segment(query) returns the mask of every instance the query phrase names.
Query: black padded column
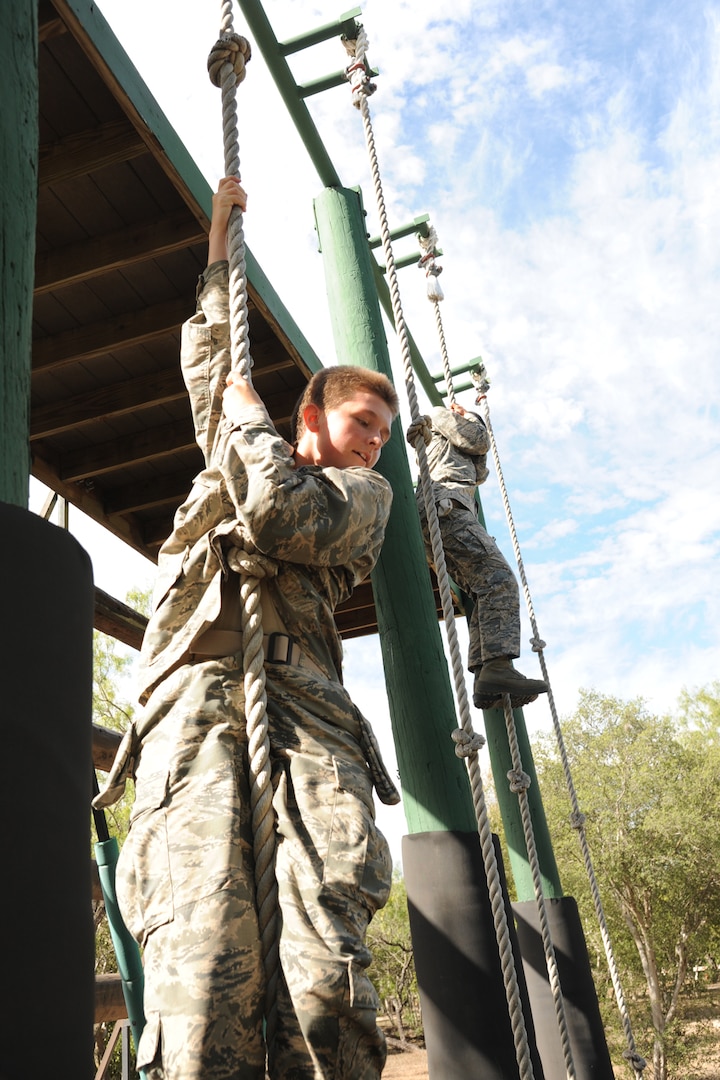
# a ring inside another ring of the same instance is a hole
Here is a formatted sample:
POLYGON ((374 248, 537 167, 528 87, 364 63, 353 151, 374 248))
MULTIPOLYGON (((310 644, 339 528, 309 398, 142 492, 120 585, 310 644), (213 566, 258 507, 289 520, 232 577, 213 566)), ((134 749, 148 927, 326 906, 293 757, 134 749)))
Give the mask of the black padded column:
MULTIPOLYGON (((403 838, 403 868, 407 891, 415 962, 419 985, 431 1080, 516 1080, 519 1073, 478 833, 440 831, 409 835, 403 838)), ((503 875, 503 891, 535 1078, 540 1080, 544 1077, 537 1052, 521 961, 513 926, 513 918, 503 875)), ((496 858, 502 874, 500 846, 494 837, 496 858)))
MULTIPOLYGON (((607 1046, 584 935, 576 902, 571 896, 545 900, 549 928, 557 963, 570 1042, 577 1080, 613 1080, 614 1074, 607 1046)), ((547 1080, 565 1080, 566 1070, 552 993, 549 982, 537 907, 534 901, 513 904, 517 925, 517 931, 537 1034, 537 1044, 547 1080)))
POLYGON ((3 755, 1 857, 4 879, 2 902, 4 993, 1 1073, 4 1080, 44 1076, 60 1061, 63 1075, 84 1078, 93 1077, 94 941, 91 907, 90 832, 93 586, 90 558, 72 536, 20 507, 0 503, 0 560, 2 615, 0 622, 1 719, 4 750, 3 755))

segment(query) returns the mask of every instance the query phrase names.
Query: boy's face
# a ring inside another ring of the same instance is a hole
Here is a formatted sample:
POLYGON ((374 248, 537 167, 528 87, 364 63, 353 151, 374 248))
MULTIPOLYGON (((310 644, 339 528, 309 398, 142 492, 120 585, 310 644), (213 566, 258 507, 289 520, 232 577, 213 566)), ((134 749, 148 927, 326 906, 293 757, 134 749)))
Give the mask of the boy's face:
POLYGON ((313 405, 306 406, 304 418, 306 429, 314 435, 312 458, 315 465, 339 468, 363 467, 372 468, 378 461, 382 447, 390 438, 393 415, 389 405, 377 394, 365 391, 357 391, 341 404, 326 411, 313 405))

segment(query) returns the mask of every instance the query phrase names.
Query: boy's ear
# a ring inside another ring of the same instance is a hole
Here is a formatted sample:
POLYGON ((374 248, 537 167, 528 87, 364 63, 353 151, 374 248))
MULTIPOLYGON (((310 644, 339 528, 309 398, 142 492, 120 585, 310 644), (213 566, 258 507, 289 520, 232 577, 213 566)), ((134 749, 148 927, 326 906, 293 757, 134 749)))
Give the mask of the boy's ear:
POLYGON ((319 406, 313 403, 308 403, 303 410, 303 419, 306 430, 316 433, 319 429, 319 424, 320 410, 319 406))

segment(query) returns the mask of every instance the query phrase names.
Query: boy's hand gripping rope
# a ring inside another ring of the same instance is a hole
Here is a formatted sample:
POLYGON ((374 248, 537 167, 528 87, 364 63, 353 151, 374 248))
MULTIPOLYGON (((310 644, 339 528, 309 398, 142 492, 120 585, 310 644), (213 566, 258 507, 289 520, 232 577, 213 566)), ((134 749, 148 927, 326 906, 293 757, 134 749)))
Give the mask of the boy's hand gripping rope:
MULTIPOLYGON (((265 1006, 266 1042, 270 1054, 277 1024, 276 1000, 279 977, 279 926, 278 889, 275 874, 276 834, 272 795, 269 734, 261 614, 261 579, 277 573, 276 564, 253 551, 236 549, 227 556, 231 567, 239 572, 242 620, 245 706, 248 747, 257 912, 266 982, 265 1006)), ((236 98, 236 89, 245 76, 245 67, 251 56, 250 44, 232 31, 232 0, 221 0, 221 33, 207 60, 211 81, 222 90, 225 175, 240 177, 236 98)), ((228 225, 231 367, 251 382, 245 247, 242 211, 234 206, 228 225)))

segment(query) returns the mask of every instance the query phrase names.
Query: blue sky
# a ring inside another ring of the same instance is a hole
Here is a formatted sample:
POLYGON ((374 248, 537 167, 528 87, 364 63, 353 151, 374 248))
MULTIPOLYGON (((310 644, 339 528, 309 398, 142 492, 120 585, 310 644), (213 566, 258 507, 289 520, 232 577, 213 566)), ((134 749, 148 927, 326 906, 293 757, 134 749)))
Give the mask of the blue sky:
MULTIPOLYGON (((458 0, 444 9, 428 0, 370 0, 362 6, 371 62, 381 73, 371 107, 391 226, 428 212, 444 252, 442 315, 452 365, 483 355, 491 377, 491 414, 558 707, 572 712, 581 686, 628 698, 643 695, 657 711, 671 711, 681 689, 704 685, 720 676, 718 555, 720 542, 720 452, 718 436, 720 302, 720 3, 534 3, 458 0)), ((249 245, 315 349, 328 361, 333 351, 311 205, 321 186, 256 50, 239 94, 241 175, 251 197, 244 227, 249 245)), ((219 180, 223 157, 219 94, 209 83, 204 64, 217 32, 220 5, 179 0, 170 8, 132 0, 104 0, 99 5, 211 184, 219 180), (171 36, 171 55, 158 62, 157 43, 171 36)), ((343 87, 308 102, 343 183, 363 187, 370 233, 378 232, 360 119, 343 87)), ((373 638, 347 644, 347 682, 392 756, 379 646, 373 638)), ((407 321, 433 372, 441 368, 432 312, 419 272, 409 267, 400 278, 407 321)), ((330 3, 267 0, 264 8, 280 40, 329 21, 347 9, 330 3)), ((332 41, 291 60, 298 79, 318 77, 344 66, 344 50, 332 41)), ((512 558, 495 476, 481 490, 488 528, 512 558)), ((525 711, 530 729, 549 724, 548 707, 540 701, 525 711)), ((113 557, 113 581, 98 582, 121 596, 127 586, 113 557)), ((129 564, 123 574, 151 578, 150 567, 129 564)), ((526 644, 521 668, 533 673, 533 659, 526 644)), ((104 553, 94 554, 100 578, 104 553)), ((245 29, 237 7, 234 29, 245 29)))

